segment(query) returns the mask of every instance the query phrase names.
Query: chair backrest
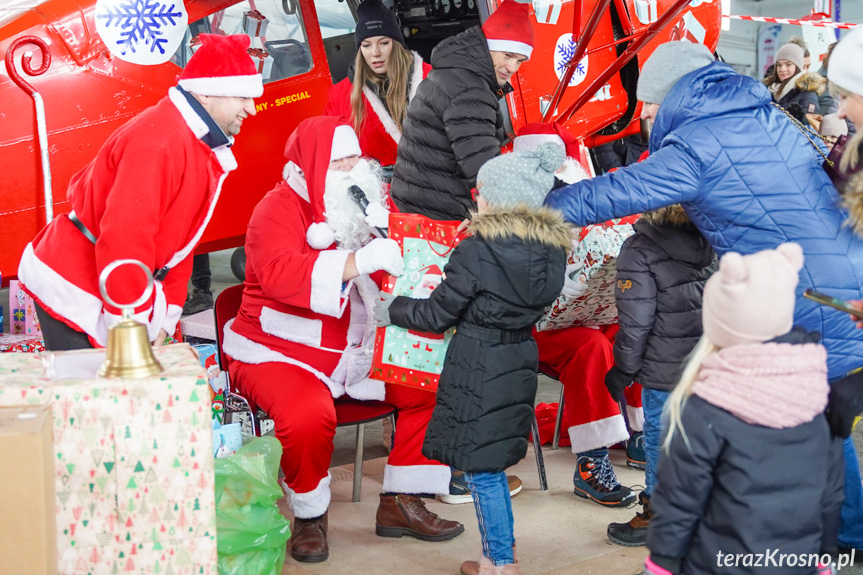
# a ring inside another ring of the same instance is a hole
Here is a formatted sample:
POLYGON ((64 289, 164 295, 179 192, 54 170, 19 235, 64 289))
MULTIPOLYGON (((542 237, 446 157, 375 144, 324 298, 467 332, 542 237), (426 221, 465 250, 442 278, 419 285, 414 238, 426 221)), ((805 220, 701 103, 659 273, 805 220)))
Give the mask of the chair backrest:
POLYGON ((225 324, 230 320, 236 317, 242 303, 243 284, 239 284, 228 288, 221 292, 217 298, 214 306, 219 366, 223 372, 227 370, 227 363, 222 349, 225 324))

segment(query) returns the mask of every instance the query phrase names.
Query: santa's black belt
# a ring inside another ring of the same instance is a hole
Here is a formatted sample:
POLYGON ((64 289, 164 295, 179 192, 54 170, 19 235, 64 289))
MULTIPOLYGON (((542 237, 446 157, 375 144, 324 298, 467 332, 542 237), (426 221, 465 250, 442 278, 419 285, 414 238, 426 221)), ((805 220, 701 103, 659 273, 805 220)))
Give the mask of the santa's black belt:
MULTIPOLYGON (((97 240, 96 236, 82 223, 73 210, 66 215, 73 224, 91 243, 95 245, 97 240)), ((153 274, 154 279, 158 281, 163 281, 167 275, 170 268, 166 267, 163 267, 154 271, 153 274)))
POLYGON ((485 327, 467 323, 462 323, 457 328, 457 333, 472 338, 495 343, 518 343, 526 341, 532 338, 532 328, 527 328, 519 330, 509 330, 485 327))

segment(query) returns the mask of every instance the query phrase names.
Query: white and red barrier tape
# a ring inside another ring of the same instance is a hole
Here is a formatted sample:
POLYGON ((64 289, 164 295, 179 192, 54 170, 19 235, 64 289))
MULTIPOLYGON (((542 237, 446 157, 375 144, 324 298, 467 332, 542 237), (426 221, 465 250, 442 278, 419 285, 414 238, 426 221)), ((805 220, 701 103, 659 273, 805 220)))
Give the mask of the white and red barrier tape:
POLYGON ((779 24, 808 26, 832 28, 843 29, 851 29, 856 28, 859 24, 824 21, 815 21, 780 18, 752 16, 734 15, 728 15, 723 17, 740 20, 779 24))

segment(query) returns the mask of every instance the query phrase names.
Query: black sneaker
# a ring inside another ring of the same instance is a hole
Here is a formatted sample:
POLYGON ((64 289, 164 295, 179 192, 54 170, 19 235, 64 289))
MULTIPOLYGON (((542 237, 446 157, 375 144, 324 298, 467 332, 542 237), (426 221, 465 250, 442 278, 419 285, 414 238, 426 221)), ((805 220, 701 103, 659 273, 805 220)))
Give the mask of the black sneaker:
POLYGON ((642 470, 644 470, 646 465, 646 456, 644 447, 643 432, 634 432, 630 438, 626 443, 627 466, 642 470))
POLYGON ((195 289, 189 293, 182 312, 183 316, 199 313, 208 309, 212 309, 214 305, 213 291, 209 290, 199 290, 195 289))
MULTIPOLYGON (((466 483, 463 472, 459 471, 453 471, 450 484, 450 494, 441 495, 441 501, 448 504, 460 504, 472 502, 472 497, 469 489, 466 483)), ((513 497, 522 491, 523 487, 522 481, 516 476, 507 475, 507 479, 511 497, 513 497)))
POLYGON ((576 468, 573 479, 574 485, 574 493, 579 496, 609 507, 623 507, 636 502, 636 495, 632 490, 619 484, 608 456, 598 458, 583 456, 578 456, 576 468))

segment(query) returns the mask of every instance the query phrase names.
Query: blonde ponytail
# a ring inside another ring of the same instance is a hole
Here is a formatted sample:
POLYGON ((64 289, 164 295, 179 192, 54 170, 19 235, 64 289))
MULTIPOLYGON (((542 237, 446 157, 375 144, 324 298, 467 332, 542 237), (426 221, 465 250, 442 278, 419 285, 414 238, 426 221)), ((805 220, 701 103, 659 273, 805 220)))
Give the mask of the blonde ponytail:
POLYGON ((663 427, 667 429, 666 437, 661 447, 668 453, 675 431, 679 429, 688 448, 689 442, 682 424, 682 412, 687 400, 692 393, 692 388, 698 377, 702 364, 707 357, 717 352, 719 348, 709 341, 706 337, 702 336, 698 343, 690 354, 680 380, 666 401, 663 411, 663 427))

